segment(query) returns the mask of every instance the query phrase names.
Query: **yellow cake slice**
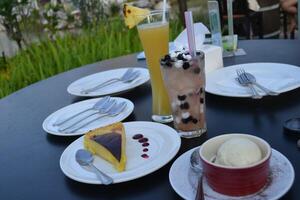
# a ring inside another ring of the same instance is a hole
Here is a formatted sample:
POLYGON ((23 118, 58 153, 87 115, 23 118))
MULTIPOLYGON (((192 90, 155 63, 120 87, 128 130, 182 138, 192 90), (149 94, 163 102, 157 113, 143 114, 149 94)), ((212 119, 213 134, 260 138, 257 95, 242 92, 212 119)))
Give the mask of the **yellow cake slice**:
POLYGON ((126 139, 124 125, 120 122, 114 124, 93 130, 84 135, 84 147, 88 150, 94 154, 99 156, 104 159, 110 163, 120 172, 124 171, 126 166, 126 139))
POLYGON ((125 19, 125 23, 128 28, 130 28, 130 29, 134 27, 140 22, 147 17, 145 16, 147 15, 151 12, 147 9, 144 9, 132 6, 128 4, 124 4, 123 10, 123 14, 125 19))

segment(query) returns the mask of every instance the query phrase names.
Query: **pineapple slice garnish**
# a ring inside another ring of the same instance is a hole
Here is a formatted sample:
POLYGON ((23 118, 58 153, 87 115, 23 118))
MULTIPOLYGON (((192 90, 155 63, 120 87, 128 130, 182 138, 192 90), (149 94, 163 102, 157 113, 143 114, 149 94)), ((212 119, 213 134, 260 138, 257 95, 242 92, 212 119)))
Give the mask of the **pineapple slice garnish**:
POLYGON ((148 9, 144 9, 132 6, 128 4, 124 4, 123 11, 126 26, 130 29, 134 27, 140 22, 144 19, 145 19, 146 15, 150 14, 150 11, 148 9))

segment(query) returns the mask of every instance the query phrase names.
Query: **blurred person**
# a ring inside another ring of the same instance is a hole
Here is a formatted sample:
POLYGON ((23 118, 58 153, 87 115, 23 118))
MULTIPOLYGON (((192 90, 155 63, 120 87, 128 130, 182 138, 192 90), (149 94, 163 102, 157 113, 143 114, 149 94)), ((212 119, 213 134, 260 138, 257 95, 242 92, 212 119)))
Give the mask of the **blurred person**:
POLYGON ((280 3, 283 11, 284 11, 289 15, 290 21, 290 28, 289 26, 290 31, 294 31, 296 27, 296 23, 297 9, 297 0, 280 0, 280 3))

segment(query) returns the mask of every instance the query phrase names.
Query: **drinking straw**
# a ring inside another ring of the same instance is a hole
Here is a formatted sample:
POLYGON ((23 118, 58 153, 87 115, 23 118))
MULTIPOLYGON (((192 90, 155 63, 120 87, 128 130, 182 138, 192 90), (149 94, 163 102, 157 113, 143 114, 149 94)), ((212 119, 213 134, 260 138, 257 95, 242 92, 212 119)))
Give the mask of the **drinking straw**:
POLYGON ((194 57, 196 56, 196 51, 195 36, 194 29, 193 16, 191 11, 185 11, 184 16, 185 14, 185 20, 187 32, 188 40, 189 51, 191 56, 194 57))
POLYGON ((167 5, 166 0, 163 0, 163 18, 162 22, 165 23, 166 21, 166 9, 167 5))
POLYGON ((232 4, 232 0, 227 0, 227 7, 228 23, 228 31, 230 36, 232 37, 234 33, 233 32, 233 15, 232 4))

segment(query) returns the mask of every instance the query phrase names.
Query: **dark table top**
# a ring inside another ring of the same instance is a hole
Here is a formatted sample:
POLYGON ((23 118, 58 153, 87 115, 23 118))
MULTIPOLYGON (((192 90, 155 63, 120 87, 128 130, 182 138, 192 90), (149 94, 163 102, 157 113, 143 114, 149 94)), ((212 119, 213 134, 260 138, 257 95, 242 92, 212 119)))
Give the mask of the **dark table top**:
MULTIPOLYGON (((159 170, 142 178, 128 182, 108 186, 83 184, 72 180, 64 176, 59 166, 59 161, 61 154, 68 145, 79 137, 58 137, 45 133, 42 128, 42 122, 51 113, 65 106, 84 99, 69 95, 66 91, 67 86, 72 82, 84 76, 113 68, 137 66, 146 66, 144 61, 137 62, 134 54, 81 67, 58 75, 29 86, 10 95, 0 100, 0 199, 109 199, 134 199, 138 200, 145 199, 181 199, 172 189, 168 179, 168 174, 170 167, 174 160, 159 170)), ((183 139, 181 148, 177 157, 187 150, 200 144, 208 138, 224 133, 240 132, 254 134, 268 141, 272 147, 284 154, 294 166, 296 174, 295 181, 291 189, 282 199, 297 200, 300 196, 300 152, 296 145, 297 138, 285 135, 282 126, 284 121, 290 118, 300 116, 300 88, 276 97, 266 97, 261 100, 234 98, 228 98, 207 94, 207 111, 208 133, 201 138, 193 139, 183 139)), ((245 49, 248 55, 232 58, 226 58, 224 62, 225 66, 249 62, 276 62, 292 64, 300 66, 300 41, 294 40, 253 40, 251 41, 241 41, 239 46, 245 49)), ((130 99, 135 105, 135 111, 124 121, 151 121, 151 90, 150 83, 119 96, 130 99)))

